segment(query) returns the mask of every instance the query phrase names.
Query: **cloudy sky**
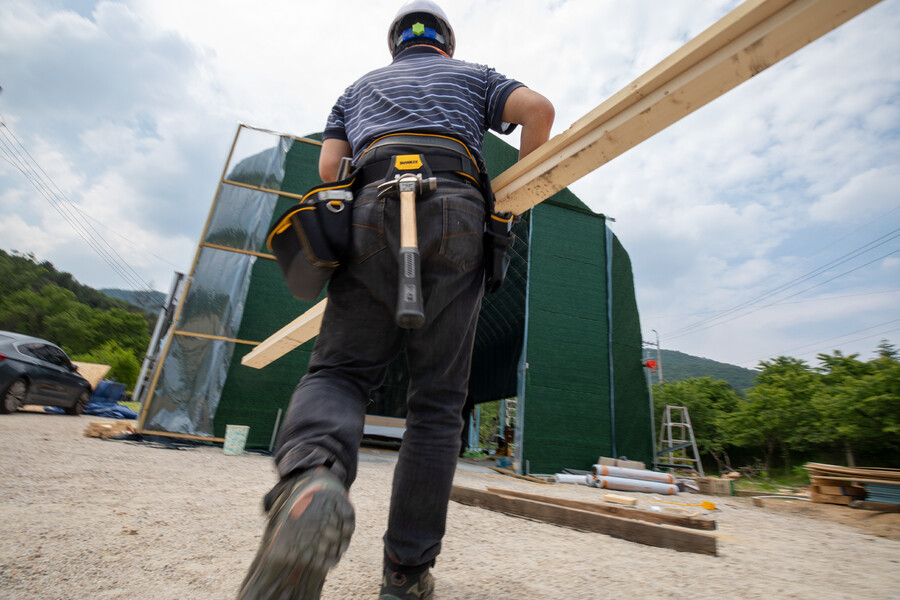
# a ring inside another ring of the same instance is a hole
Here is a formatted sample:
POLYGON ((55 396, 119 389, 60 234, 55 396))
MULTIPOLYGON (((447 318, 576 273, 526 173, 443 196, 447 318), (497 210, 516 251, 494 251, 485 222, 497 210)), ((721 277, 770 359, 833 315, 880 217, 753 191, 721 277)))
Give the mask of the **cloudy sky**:
MULTIPOLYGON (((900 344, 900 0, 885 1, 585 178, 571 188, 594 210, 617 219, 612 226, 632 258, 644 338, 673 349, 747 367, 780 354, 815 362, 815 354, 836 349, 870 359, 881 338, 900 344)), ((0 29, 0 249, 33 254, 95 287, 168 289, 174 271, 188 271, 238 122, 298 135, 321 131, 333 101, 357 76, 388 61, 385 30, 400 2, 361 0, 330 2, 202 0, 4 0, 0 29), (39 177, 22 173, 15 164, 22 159, 40 166, 39 177)), ((734 8, 734 0, 445 0, 443 4, 457 32, 457 58, 489 64, 549 97, 557 109, 555 135, 734 8)))

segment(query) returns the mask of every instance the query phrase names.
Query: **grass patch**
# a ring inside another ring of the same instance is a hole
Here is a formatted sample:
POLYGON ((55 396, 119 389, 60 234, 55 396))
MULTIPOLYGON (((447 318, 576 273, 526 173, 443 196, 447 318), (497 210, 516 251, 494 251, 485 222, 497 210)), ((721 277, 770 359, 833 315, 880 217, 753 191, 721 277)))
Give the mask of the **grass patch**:
POLYGON ((136 412, 140 412, 140 408, 141 404, 135 401, 119 401, 118 404, 125 407, 130 409, 136 412))

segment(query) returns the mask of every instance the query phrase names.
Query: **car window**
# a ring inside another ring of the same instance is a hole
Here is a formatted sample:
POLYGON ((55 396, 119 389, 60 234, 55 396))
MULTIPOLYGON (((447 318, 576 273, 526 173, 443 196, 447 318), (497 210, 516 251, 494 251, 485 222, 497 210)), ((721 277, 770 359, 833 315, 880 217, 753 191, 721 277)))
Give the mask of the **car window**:
POLYGON ((34 343, 29 343, 27 344, 21 344, 17 347, 19 351, 26 355, 43 360, 45 360, 41 353, 41 349, 42 345, 34 343))
POLYGON ((67 366, 69 362, 68 358, 62 350, 52 345, 46 345, 42 348, 47 357, 45 360, 60 366, 67 366))

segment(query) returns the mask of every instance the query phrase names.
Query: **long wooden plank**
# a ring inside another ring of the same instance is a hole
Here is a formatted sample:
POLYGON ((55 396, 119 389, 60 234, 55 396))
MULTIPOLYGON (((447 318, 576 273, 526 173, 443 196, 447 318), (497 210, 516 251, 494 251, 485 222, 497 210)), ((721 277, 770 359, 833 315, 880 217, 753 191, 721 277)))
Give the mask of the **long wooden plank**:
POLYGON ((520 214, 616 157, 874 5, 880 0, 751 0, 741 5, 576 123, 567 131, 555 137, 500 175, 493 182, 499 210, 520 214))
POLYGON ((242 358, 242 364, 250 367, 261 368, 290 351, 316 336, 320 328, 327 300, 322 300, 300 316, 264 341, 242 358))
MULTIPOLYGON (((497 210, 521 214, 606 163, 869 8, 881 0, 748 0, 654 67, 574 123, 568 130, 554 137, 493 180, 497 210)), ((287 326, 266 340, 254 353, 253 367, 261 368, 317 334, 317 330, 304 340, 287 326), (292 337, 296 343, 267 345, 270 340, 282 335, 292 337)))
POLYGON ((702 532, 640 521, 542 502, 493 493, 483 490, 453 486, 450 499, 460 503, 584 531, 603 534, 647 545, 716 556, 716 535, 702 532))
POLYGON ((678 526, 707 531, 715 530, 717 525, 715 520, 698 518, 681 515, 675 515, 644 510, 623 506, 608 505, 592 502, 558 498, 523 492, 488 487, 488 492, 547 503, 587 511, 656 523, 678 526))

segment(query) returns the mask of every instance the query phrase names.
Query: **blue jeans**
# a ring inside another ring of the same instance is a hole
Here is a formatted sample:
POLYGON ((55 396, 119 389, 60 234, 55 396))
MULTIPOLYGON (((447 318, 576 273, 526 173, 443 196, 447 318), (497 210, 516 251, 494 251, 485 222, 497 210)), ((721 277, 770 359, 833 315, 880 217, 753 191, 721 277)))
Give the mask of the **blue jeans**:
POLYGON ((328 290, 328 304, 307 373, 294 392, 274 457, 281 477, 326 464, 350 486, 356 477, 359 444, 363 433, 365 410, 371 392, 381 385, 387 367, 400 351, 405 337, 410 380, 406 428, 394 475, 389 521, 384 538, 386 556, 399 565, 421 565, 439 555, 459 447, 475 332, 483 291, 483 251, 484 201, 478 189, 461 181, 440 178, 437 191, 416 200, 419 251, 421 256, 425 324, 419 329, 403 330, 394 323, 398 281, 399 201, 395 196, 379 200, 375 182, 358 191, 353 213, 352 254, 332 278, 328 290))

